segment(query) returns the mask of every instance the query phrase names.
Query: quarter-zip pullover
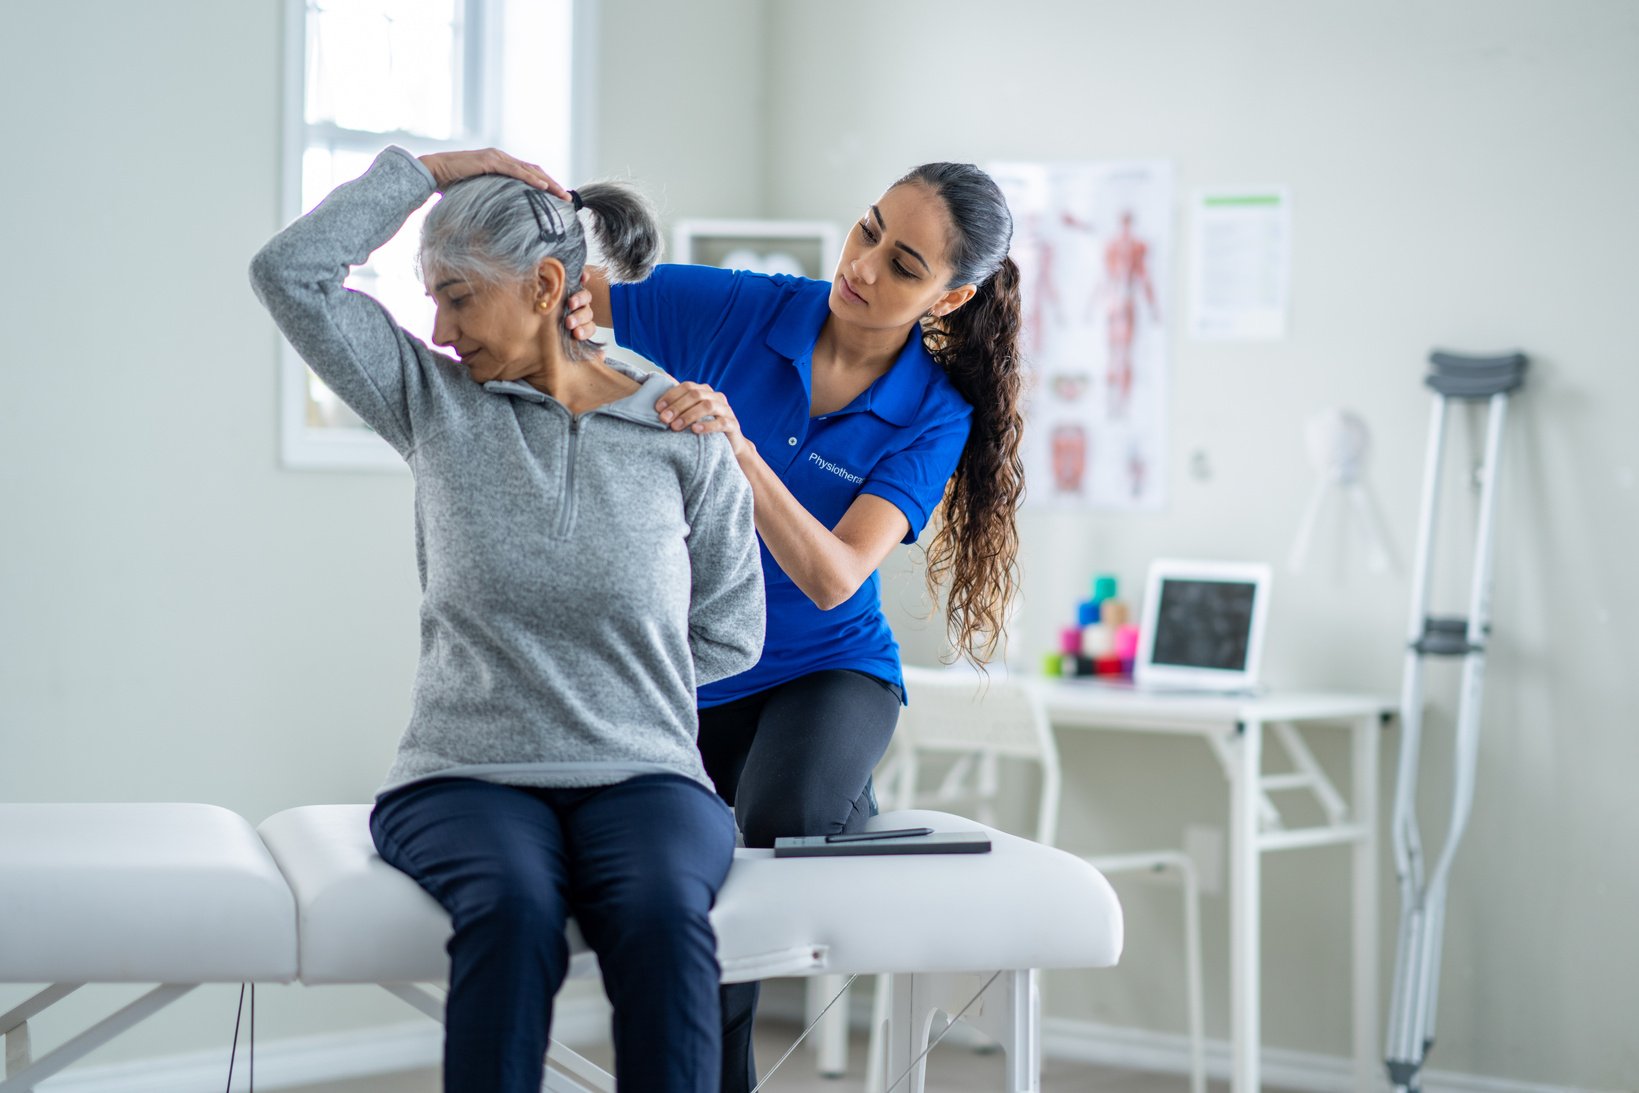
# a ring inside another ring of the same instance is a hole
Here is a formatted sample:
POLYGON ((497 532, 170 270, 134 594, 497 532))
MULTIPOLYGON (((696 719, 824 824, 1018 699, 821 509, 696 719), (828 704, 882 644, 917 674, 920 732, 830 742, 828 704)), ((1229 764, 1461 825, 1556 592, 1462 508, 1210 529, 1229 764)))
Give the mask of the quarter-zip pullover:
POLYGON ((475 383, 463 366, 404 331, 375 299, 342 285, 350 266, 363 263, 435 191, 431 174, 407 152, 394 148, 271 240, 252 261, 252 284, 284 335, 332 390, 406 459, 415 477, 415 535, 422 592, 421 647, 411 717, 381 792, 432 776, 460 776, 530 786, 595 786, 658 770, 684 774, 709 787, 696 747, 696 687, 744 670, 756 661, 763 638, 764 601, 750 490, 723 435, 674 432, 659 421, 653 406, 671 379, 608 362, 643 385, 637 393, 578 415, 528 383, 475 383))

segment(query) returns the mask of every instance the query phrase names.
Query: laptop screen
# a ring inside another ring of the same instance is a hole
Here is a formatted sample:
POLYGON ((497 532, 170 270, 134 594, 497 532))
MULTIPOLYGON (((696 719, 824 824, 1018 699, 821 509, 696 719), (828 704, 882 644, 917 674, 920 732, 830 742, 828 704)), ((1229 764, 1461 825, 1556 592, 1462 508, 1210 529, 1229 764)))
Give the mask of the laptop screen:
POLYGON ((1249 581, 1184 579, 1170 576, 1161 581, 1151 662, 1158 665, 1243 672, 1247 667, 1257 585, 1249 581))

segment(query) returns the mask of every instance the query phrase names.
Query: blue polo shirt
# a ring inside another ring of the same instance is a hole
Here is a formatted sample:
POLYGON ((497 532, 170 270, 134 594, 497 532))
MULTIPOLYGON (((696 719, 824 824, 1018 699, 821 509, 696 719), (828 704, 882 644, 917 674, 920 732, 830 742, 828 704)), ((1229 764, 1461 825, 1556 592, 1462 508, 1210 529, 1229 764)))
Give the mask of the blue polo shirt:
MULTIPOLYGON (((810 418, 812 351, 829 311, 830 282, 691 266, 662 266, 643 282, 610 286, 615 337, 621 344, 647 357, 680 380, 705 383, 726 395, 746 436, 792 494, 824 525, 833 529, 856 498, 869 493, 896 504, 910 522, 906 542, 914 543, 941 500, 967 439, 972 409, 922 347, 920 336, 911 336, 892 367, 843 410, 810 418)), ((723 704, 821 669, 855 669, 903 686, 898 648, 881 608, 880 575, 875 572, 847 602, 823 612, 790 580, 761 543, 768 623, 762 657, 753 669, 699 689, 700 707, 723 704)))

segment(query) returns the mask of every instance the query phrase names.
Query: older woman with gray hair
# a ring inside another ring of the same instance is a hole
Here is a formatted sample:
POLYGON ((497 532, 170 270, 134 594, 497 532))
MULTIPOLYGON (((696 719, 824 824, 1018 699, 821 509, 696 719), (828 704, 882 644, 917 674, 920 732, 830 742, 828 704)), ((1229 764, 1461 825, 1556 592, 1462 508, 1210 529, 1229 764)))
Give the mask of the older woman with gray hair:
POLYGON ((764 604, 750 489, 724 436, 673 431, 660 422, 654 404, 674 381, 620 364, 564 330, 563 299, 580 286, 588 224, 616 276, 640 280, 655 263, 659 237, 653 215, 634 190, 610 183, 565 192, 534 167, 494 150, 414 156, 394 147, 269 242, 252 262, 253 286, 285 335, 320 377, 409 463, 415 477, 415 537, 422 590, 421 647, 410 718, 370 821, 377 849, 448 909, 453 924, 443 1087, 453 1092, 539 1090, 554 996, 569 967, 564 925, 572 914, 598 959, 613 1008, 617 1082, 622 1090, 716 1092, 721 1058, 715 939, 707 914, 731 864, 735 822, 705 774, 696 745, 696 687, 750 668, 761 650, 764 604), (437 310, 432 349, 400 327, 377 301, 342 282, 438 190, 445 194, 424 221, 419 263, 437 310))

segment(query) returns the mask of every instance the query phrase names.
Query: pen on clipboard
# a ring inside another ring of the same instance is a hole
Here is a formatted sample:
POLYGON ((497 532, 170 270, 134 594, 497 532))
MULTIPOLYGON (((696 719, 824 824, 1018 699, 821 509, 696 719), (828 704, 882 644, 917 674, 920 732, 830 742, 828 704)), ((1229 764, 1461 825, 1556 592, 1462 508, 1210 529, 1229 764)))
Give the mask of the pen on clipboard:
POLYGON ((926 827, 882 830, 829 835, 824 838, 827 843, 839 843, 869 841, 896 838, 923 836, 933 834, 933 829, 926 827))

